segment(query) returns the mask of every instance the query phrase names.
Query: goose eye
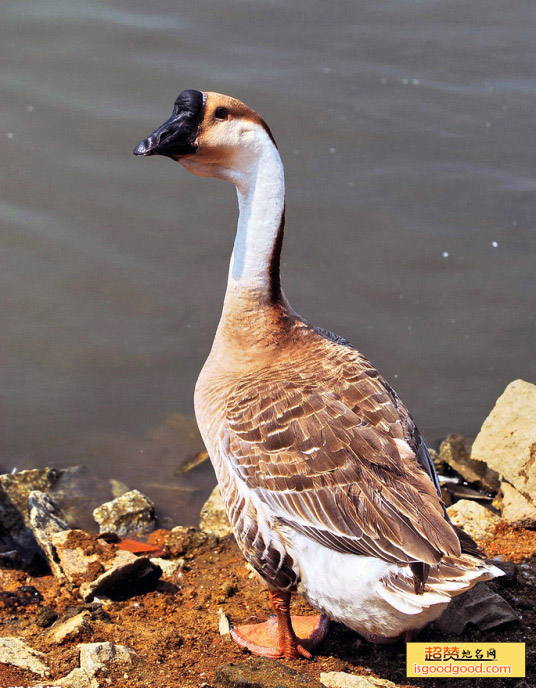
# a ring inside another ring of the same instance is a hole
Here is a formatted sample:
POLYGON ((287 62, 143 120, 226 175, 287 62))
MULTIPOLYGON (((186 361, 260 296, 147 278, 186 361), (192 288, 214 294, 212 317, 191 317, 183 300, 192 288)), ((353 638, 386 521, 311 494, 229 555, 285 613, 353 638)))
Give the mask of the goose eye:
POLYGON ((227 119, 229 112, 226 107, 219 107, 215 110, 214 116, 218 119, 223 120, 227 119))

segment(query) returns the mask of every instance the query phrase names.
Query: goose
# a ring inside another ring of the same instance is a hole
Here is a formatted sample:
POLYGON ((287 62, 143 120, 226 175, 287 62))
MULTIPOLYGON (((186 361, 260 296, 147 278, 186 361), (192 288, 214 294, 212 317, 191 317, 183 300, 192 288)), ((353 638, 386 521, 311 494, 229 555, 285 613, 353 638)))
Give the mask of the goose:
POLYGON ((444 611, 452 597, 503 573, 485 560, 472 539, 450 522, 440 496, 438 480, 430 454, 406 406, 368 360, 345 339, 309 323, 292 309, 280 286, 280 259, 285 221, 284 168, 273 135, 264 120, 243 102, 222 94, 188 89, 178 95, 170 118, 134 149, 135 156, 165 155, 195 175, 222 179, 236 185, 239 215, 222 314, 209 356, 196 383, 194 402, 197 421, 213 465, 238 546, 265 585, 275 614, 267 622, 233 627, 233 639, 256 654, 278 658, 311 658, 311 650, 325 637, 330 619, 342 623, 375 643, 410 638, 444 611), (306 617, 290 616, 291 594, 300 593, 320 614, 306 617))

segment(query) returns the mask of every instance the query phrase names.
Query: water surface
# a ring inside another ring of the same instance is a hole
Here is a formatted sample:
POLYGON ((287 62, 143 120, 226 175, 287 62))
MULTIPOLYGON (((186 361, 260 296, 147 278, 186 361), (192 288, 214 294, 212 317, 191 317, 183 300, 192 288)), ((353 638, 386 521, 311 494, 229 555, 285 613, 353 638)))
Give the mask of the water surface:
POLYGON ((535 212, 534 127, 536 10, 531 2, 401 0, 365 2, 199 0, 195 2, 123 0, 5 1, 0 18, 2 52, 0 135, 2 170, 1 186, 4 446, 0 458, 3 469, 87 463, 103 476, 118 478, 156 498, 162 513, 191 522, 215 478, 207 465, 183 482, 174 475, 178 464, 201 447, 191 423, 193 387, 212 340, 220 312, 236 216, 235 191, 223 183, 195 178, 166 158, 134 159, 131 148, 167 117, 177 93, 184 88, 221 91, 245 100, 268 121, 278 142, 287 173, 287 228, 283 259, 283 286, 295 309, 312 322, 344 335, 369 357, 403 397, 430 444, 451 431, 474 435, 506 384, 519 376, 534 381, 534 216, 535 212))

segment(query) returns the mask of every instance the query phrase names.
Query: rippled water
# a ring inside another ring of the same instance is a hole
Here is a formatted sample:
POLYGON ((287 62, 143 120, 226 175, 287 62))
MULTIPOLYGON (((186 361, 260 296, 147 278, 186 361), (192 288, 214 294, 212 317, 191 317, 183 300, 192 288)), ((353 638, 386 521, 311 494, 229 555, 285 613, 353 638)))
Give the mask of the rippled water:
POLYGON ((137 160, 130 154, 134 145, 169 115, 173 100, 182 88, 220 91, 238 97, 257 109, 273 128, 286 167, 288 194, 283 276, 286 293, 297 310, 313 322, 345 335, 373 361, 405 400, 430 443, 452 430, 474 435, 505 384, 517 377, 534 380, 534 128, 536 11, 534 3, 430 1, 352 2, 201 0, 194 2, 124 0, 3 2, 0 19, 1 68, 1 186, 4 443, 0 463, 4 469, 89 463, 102 475, 116 477, 156 498, 163 513, 191 521, 214 479, 207 464, 182 483, 174 474, 178 463, 201 447, 191 423, 193 386, 212 339, 220 312, 236 214, 235 191, 223 183, 197 179, 166 159, 137 160))

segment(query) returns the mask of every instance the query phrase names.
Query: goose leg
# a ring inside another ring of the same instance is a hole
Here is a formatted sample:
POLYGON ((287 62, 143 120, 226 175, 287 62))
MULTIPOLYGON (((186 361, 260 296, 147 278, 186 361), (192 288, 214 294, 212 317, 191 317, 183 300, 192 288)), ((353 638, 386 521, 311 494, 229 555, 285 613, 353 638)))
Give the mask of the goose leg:
POLYGON ((263 623, 239 626, 231 628, 231 635, 235 641, 255 654, 273 658, 304 658, 311 659, 312 655, 309 651, 321 642, 327 634, 329 626, 329 620, 325 615, 305 616, 290 616, 290 609, 291 593, 279 591, 269 591, 270 601, 275 614, 263 623))

